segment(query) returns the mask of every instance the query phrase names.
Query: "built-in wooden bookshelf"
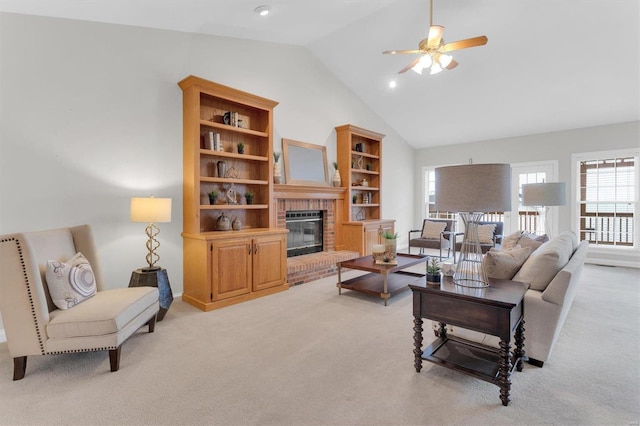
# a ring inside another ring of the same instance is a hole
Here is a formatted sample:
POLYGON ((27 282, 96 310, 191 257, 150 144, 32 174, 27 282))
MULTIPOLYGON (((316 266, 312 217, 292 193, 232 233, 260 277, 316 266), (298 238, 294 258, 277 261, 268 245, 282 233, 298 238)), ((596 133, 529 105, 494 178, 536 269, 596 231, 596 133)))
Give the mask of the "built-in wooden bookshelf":
POLYGON ((342 226, 343 244, 344 249, 358 251, 363 255, 371 254, 371 246, 378 241, 378 235, 381 230, 393 232, 394 226, 394 220, 385 220, 381 218, 382 154, 382 140, 385 135, 349 124, 336 127, 338 168, 342 181, 342 186, 347 186, 347 192, 342 226))
POLYGON ((184 300, 204 310, 208 310, 278 291, 286 289, 286 230, 276 229, 272 218, 273 170, 273 110, 277 102, 190 75, 178 83, 183 92, 183 182, 184 300), (242 223, 241 230, 227 230, 218 224, 222 215, 242 223), (213 191, 219 193, 216 202, 211 204, 208 194, 213 191), (252 203, 248 203, 244 195, 248 192, 254 194, 252 203), (239 152, 238 145, 243 144, 244 152, 239 152), (224 170, 218 167, 219 162, 225 164, 224 170))

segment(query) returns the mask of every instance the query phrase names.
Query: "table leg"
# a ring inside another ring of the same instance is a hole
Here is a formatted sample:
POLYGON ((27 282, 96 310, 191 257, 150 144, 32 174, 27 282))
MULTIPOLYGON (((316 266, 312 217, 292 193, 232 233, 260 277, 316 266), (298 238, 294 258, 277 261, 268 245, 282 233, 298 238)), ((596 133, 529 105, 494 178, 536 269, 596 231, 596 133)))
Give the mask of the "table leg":
POLYGON ((338 269, 337 267, 338 273, 338 285, 339 295, 341 295, 341 267, 338 263, 338 269))
POLYGON ((516 360, 516 370, 521 372, 523 368, 523 360, 525 356, 524 345, 524 339, 525 341, 524 334, 524 319, 522 319, 518 325, 516 329, 515 336, 515 340, 516 348, 514 354, 516 360))
POLYGON ((499 344, 500 348, 499 353, 499 360, 498 385, 500 388, 500 398, 504 406, 507 406, 510 401, 509 397, 511 385, 511 369, 512 365, 511 360, 511 346, 509 341, 501 340, 499 344))
POLYGON ((423 321, 421 317, 416 316, 414 319, 414 329, 414 365, 417 372, 420 372, 422 367, 422 357, 423 325, 423 321))
POLYGON ((387 273, 383 273, 383 288, 384 302, 386 307, 387 305, 387 301, 390 296, 388 293, 388 283, 387 279, 388 275, 387 273))

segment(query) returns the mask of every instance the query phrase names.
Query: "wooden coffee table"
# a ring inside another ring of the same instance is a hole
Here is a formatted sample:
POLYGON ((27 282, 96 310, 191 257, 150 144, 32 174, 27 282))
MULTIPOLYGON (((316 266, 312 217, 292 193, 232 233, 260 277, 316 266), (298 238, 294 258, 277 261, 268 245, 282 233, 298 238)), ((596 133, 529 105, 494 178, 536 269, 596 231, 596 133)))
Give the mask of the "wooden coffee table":
POLYGON ((427 255, 414 255, 399 253, 397 255, 397 265, 381 264, 375 264, 372 256, 366 256, 337 263, 338 269, 338 281, 337 285, 340 295, 343 289, 347 289, 377 296, 383 299, 386 307, 388 298, 394 295, 409 288, 409 283, 419 277, 424 277, 425 274, 402 271, 404 269, 427 261, 427 255), (341 276, 341 268, 361 270, 371 272, 367 274, 343 282, 341 276))
POLYGON ((524 296, 529 286, 525 283, 508 280, 490 280, 490 287, 478 289, 457 286, 450 277, 445 277, 439 286, 426 285, 425 280, 416 280, 410 284, 413 294, 414 334, 414 363, 416 371, 420 373, 423 359, 448 368, 453 369, 497 385, 500 389, 500 398, 504 406, 508 405, 511 386, 511 375, 514 368, 522 372, 524 353, 524 296), (499 348, 495 348, 448 335, 446 328, 448 324, 500 337, 499 348), (423 317, 439 322, 438 338, 423 351, 422 347, 423 317), (511 339, 515 334, 515 350, 511 351, 511 339))

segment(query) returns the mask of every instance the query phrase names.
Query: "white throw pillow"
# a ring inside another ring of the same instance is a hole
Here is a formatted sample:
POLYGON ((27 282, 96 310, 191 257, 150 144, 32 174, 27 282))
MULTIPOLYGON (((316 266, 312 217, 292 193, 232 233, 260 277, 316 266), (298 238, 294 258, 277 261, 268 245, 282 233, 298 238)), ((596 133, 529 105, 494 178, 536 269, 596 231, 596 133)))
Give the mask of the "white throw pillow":
POLYGON ((570 232, 564 232, 551 240, 542 244, 539 248, 532 252, 527 260, 513 278, 512 280, 530 283, 530 289, 544 291, 548 285, 558 272, 566 265, 573 253, 573 234, 570 232))
POLYGON ((95 277, 91 267, 87 260, 81 253, 77 253, 75 256, 66 262, 48 260, 45 276, 50 295, 55 305, 60 309, 65 310, 70 308, 93 296, 96 292, 96 286, 95 277))
POLYGON ((518 247, 508 250, 495 250, 493 248, 484 255, 482 263, 489 278, 502 279, 512 279, 527 259, 531 253, 531 249, 528 247, 523 248, 518 246, 518 247))
POLYGON ((532 252, 539 248, 545 242, 549 241, 549 238, 547 234, 544 234, 540 236, 530 233, 524 233, 518 241, 517 244, 523 247, 531 247, 532 252))
POLYGON ((510 249, 515 248, 524 231, 520 230, 517 231, 503 238, 501 245, 501 248, 506 250, 510 249))
POLYGON ((481 244, 489 244, 493 243, 493 238, 495 230, 496 224, 485 224, 483 225, 478 225, 478 237, 481 244))
POLYGON ((446 227, 446 222, 438 222, 426 220, 424 223, 422 231, 422 238, 433 239, 439 239, 441 235, 441 231, 442 233, 446 227))

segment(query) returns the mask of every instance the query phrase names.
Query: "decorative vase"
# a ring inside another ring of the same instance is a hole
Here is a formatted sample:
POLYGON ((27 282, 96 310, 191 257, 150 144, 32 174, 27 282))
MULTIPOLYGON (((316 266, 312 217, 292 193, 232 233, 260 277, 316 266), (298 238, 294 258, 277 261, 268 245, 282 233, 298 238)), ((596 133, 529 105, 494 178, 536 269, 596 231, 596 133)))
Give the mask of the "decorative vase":
POLYGON ((341 185, 341 177, 339 172, 340 171, 336 169, 333 176, 332 185, 335 187, 340 187, 341 185))
POLYGON ((279 163, 274 163, 273 173, 274 175, 274 183, 279 184, 281 183, 281 167, 279 163))
POLYGON ((397 239, 393 238, 393 239, 388 238, 384 240, 385 249, 384 256, 386 261, 393 261, 396 259, 397 255, 397 239))
POLYGON ((218 177, 223 178, 226 176, 226 162, 224 161, 218 161, 217 164, 218 177))
POLYGON ((232 223, 232 229, 235 230, 241 230, 242 228, 242 223, 238 217, 235 217, 232 223))
POLYGON ((225 216, 224 211, 221 216, 217 219, 217 229, 220 231, 227 231, 231 229, 231 222, 229 218, 225 216))

